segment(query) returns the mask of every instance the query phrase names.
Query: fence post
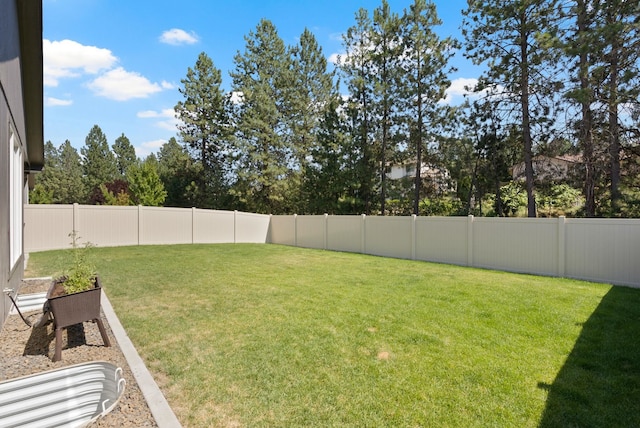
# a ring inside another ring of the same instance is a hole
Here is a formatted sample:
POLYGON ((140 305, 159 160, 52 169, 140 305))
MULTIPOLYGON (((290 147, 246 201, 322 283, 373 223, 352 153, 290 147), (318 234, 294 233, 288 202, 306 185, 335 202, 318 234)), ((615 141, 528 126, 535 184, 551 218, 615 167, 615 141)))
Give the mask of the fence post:
POLYGON ((79 211, 79 207, 78 203, 74 203, 73 205, 72 216, 73 216, 72 221, 72 232, 75 233, 75 236, 81 236, 80 233, 80 224, 79 211))
POLYGON ((328 249, 328 215, 326 212, 324 215, 324 225, 323 244, 323 249, 326 250, 328 249))
POLYGON ((558 228, 557 232, 558 234, 558 270, 557 275, 560 277, 565 277, 566 249, 565 234, 565 230, 566 216, 558 216, 558 228))
POLYGON ((234 216, 233 235, 233 243, 236 244, 237 242, 237 217, 238 211, 236 210, 234 210, 234 216))
POLYGON ((365 255, 366 249, 366 227, 365 223, 366 219, 366 214, 362 214, 361 217, 361 253, 365 255))
POLYGON ((474 216, 469 214, 467 224, 467 266, 474 266, 473 259, 473 230, 474 216))
POLYGON ((194 207, 192 207, 191 226, 191 243, 194 244, 195 242, 195 228, 196 208, 194 207))
POLYGON ((416 221, 417 217, 414 213, 411 220, 412 221, 411 230, 412 228, 411 235, 411 258, 412 260, 416 260, 416 247, 417 243, 416 228, 416 221))
POLYGON ((137 210, 138 216, 138 245, 142 245, 143 235, 143 218, 142 205, 138 205, 138 212, 137 210))

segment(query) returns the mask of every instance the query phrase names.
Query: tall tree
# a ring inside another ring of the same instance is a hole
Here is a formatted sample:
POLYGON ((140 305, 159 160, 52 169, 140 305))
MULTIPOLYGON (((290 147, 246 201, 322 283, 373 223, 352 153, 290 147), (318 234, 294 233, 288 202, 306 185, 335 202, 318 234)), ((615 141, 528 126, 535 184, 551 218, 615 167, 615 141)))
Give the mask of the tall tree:
POLYGON ((517 121, 521 131, 523 157, 525 166, 528 217, 536 217, 536 210, 534 192, 533 149, 536 125, 543 125, 542 134, 549 129, 550 101, 557 88, 553 85, 555 81, 549 73, 554 67, 554 51, 543 43, 557 33, 556 10, 556 0, 516 0, 508 2, 497 0, 468 0, 468 8, 464 11, 463 34, 466 39, 466 55, 476 64, 486 64, 487 68, 477 89, 484 90, 488 87, 499 93, 496 105, 506 105, 504 113, 517 121))
POLYGON ((344 57, 340 59, 340 71, 346 80, 346 84, 349 91, 349 99, 346 107, 350 123, 350 132, 354 141, 353 150, 357 157, 354 166, 355 181, 358 185, 355 195, 362 211, 366 214, 371 214, 373 207, 373 200, 375 192, 376 174, 375 154, 372 136, 375 130, 371 107, 373 100, 375 69, 372 64, 371 57, 372 43, 371 39, 372 27, 371 19, 367 10, 361 7, 356 14, 356 24, 348 29, 343 36, 343 45, 345 49, 344 57))
POLYGON ((399 60, 402 55, 402 48, 400 30, 400 19, 397 14, 391 11, 387 0, 382 0, 382 4, 374 10, 371 31, 371 42, 373 46, 371 53, 371 59, 372 67, 378 71, 374 75, 374 99, 373 110, 376 116, 376 122, 380 124, 377 134, 379 138, 379 153, 378 157, 380 184, 380 213, 385 216, 386 206, 386 173, 388 160, 393 150, 391 146, 394 117, 397 113, 398 107, 395 101, 398 90, 399 76, 399 60))
POLYGON ((134 148, 124 133, 116 139, 112 147, 113 152, 115 156, 118 171, 121 176, 125 176, 129 167, 138 161, 134 148))
POLYGON ((229 115, 229 97, 221 87, 222 80, 220 70, 215 67, 212 60, 203 52, 199 54, 194 68, 188 67, 186 78, 181 80, 183 87, 178 89, 185 99, 175 106, 176 117, 181 121, 178 127, 180 136, 196 160, 201 164, 203 173, 196 182, 199 188, 197 206, 208 208, 221 207, 224 203, 227 193, 226 177, 228 168, 226 158, 231 131, 229 115))
POLYGON ((85 187, 90 194, 101 185, 112 181, 117 178, 118 174, 115 158, 109 147, 106 137, 98 125, 94 125, 85 139, 85 145, 81 149, 85 187))
POLYGON ((255 29, 245 36, 246 45, 244 53, 238 52, 234 58, 235 69, 230 73, 233 80, 233 91, 241 95, 242 100, 236 107, 234 120, 237 128, 235 153, 237 157, 237 181, 234 187, 235 194, 248 210, 265 213, 278 213, 287 212, 291 194, 291 184, 288 180, 292 165, 296 165, 296 151, 293 145, 289 119, 287 115, 289 108, 292 83, 291 60, 288 50, 271 21, 262 19, 255 29))
POLYGON ((456 70, 447 65, 459 43, 450 37, 442 39, 435 33, 434 28, 442 24, 437 15, 435 4, 424 0, 415 0, 408 10, 405 10, 402 19, 402 38, 404 50, 401 63, 403 80, 401 96, 404 106, 405 118, 411 138, 409 147, 416 157, 416 173, 414 183, 413 211, 417 216, 421 197, 423 153, 428 144, 438 139, 445 127, 447 121, 451 122, 451 108, 439 102, 445 97, 445 91, 450 85, 448 74, 456 70))
MULTIPOLYGON (((333 81, 334 73, 327 70, 327 59, 312 32, 305 28, 300 38, 298 45, 291 48, 292 62, 292 80, 290 100, 290 107, 286 115, 289 119, 293 139, 292 143, 295 151, 295 164, 293 168, 299 172, 300 186, 305 186, 307 181, 306 172, 308 168, 311 152, 318 149, 320 128, 323 117, 328 108, 337 106, 338 91, 333 81)), ((304 211, 311 201, 303 196, 297 211, 304 211)))

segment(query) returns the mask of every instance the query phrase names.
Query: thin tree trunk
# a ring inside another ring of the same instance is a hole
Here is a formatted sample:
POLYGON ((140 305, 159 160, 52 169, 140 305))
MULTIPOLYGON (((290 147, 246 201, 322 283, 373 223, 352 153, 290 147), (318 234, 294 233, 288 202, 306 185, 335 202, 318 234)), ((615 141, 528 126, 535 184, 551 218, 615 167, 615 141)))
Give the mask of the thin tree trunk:
POLYGON ((529 91, 528 48, 528 34, 524 26, 526 19, 523 12, 521 19, 522 28, 520 41, 521 79, 520 83, 521 87, 522 130, 523 136, 523 152, 524 156, 527 198, 527 205, 528 217, 536 217, 536 206, 534 192, 534 176, 532 160, 532 142, 530 126, 529 99, 529 91))

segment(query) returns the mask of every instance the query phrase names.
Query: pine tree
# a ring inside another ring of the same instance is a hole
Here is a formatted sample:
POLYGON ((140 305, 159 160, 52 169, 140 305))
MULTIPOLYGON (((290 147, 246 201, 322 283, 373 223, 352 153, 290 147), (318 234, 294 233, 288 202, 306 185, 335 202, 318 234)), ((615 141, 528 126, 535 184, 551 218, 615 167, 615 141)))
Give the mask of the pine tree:
POLYGON ((183 87, 178 90, 184 97, 184 101, 180 101, 175 107, 176 115, 182 121, 178 126, 180 136, 190 151, 192 155, 201 165, 203 172, 196 182, 198 190, 197 206, 205 208, 220 208, 224 205, 227 194, 227 186, 226 179, 228 167, 226 158, 231 133, 229 117, 229 97, 221 87, 222 80, 220 70, 215 67, 212 60, 204 52, 199 55, 194 68, 188 68, 186 78, 181 80, 183 87))
POLYGON ((201 166, 195 163, 185 148, 180 145, 173 136, 161 147, 158 154, 158 173, 160 178, 167 193, 163 206, 180 207, 185 207, 187 208, 197 206, 196 201, 200 198, 197 193, 196 181, 201 171, 201 166))
POLYGON ((106 137, 98 125, 94 125, 85 139, 85 146, 81 148, 83 172, 84 174, 85 189, 90 193, 94 192, 101 185, 112 181, 117 178, 118 174, 115 158, 109 147, 106 137))
POLYGON ((235 69, 230 73, 233 80, 233 92, 241 94, 242 100, 236 107, 234 121, 237 127, 235 152, 237 156, 237 180, 233 188, 234 193, 247 209, 263 213, 283 213, 290 209, 292 188, 290 180, 291 166, 296 164, 296 152, 293 142, 289 114, 291 102, 290 96, 293 82, 291 67, 291 58, 273 23, 263 18, 256 28, 255 32, 251 31, 245 38, 246 46, 244 53, 237 52, 234 58, 235 69))
POLYGON ((522 149, 525 167, 527 198, 527 212, 529 217, 536 217, 536 209, 534 191, 533 150, 536 124, 542 126, 540 137, 550 128, 550 101, 557 88, 549 71, 554 69, 555 60, 554 50, 545 45, 545 40, 553 37, 557 34, 556 9, 555 0, 515 0, 507 3, 497 0, 469 0, 468 7, 464 12, 463 33, 466 39, 466 55, 476 64, 484 64, 488 67, 477 88, 478 91, 492 90, 494 95, 494 109, 499 110, 504 114, 503 120, 516 120, 521 131, 522 149))
POLYGON ((136 155, 135 149, 130 142, 124 133, 116 139, 112 147, 115 156, 117 168, 120 175, 124 177, 126 175, 128 168, 138 162, 138 159, 136 155))
POLYGON ((343 38, 343 43, 346 53, 340 60, 340 71, 345 78, 349 93, 349 99, 346 107, 353 144, 354 153, 357 157, 353 165, 354 171, 354 182, 358 184, 354 196, 357 202, 356 208, 367 215, 372 213, 376 182, 376 162, 374 144, 375 127, 371 107, 373 100, 375 76, 376 71, 371 60, 372 40, 372 24, 368 11, 362 7, 356 14, 356 24, 348 29, 343 38))
POLYGON ((446 89, 450 86, 449 73, 456 71, 448 63, 459 44, 450 37, 441 39, 433 29, 442 23, 437 15, 435 4, 421 0, 415 0, 408 10, 405 10, 402 19, 402 40, 404 50, 401 63, 403 80, 400 93, 404 106, 403 110, 406 114, 404 120, 408 124, 410 139, 409 150, 416 155, 416 174, 414 182, 413 213, 417 215, 420 201, 422 197, 422 183, 421 170, 424 159, 423 152, 429 143, 437 141, 451 119, 451 109, 439 102, 444 98, 446 89))

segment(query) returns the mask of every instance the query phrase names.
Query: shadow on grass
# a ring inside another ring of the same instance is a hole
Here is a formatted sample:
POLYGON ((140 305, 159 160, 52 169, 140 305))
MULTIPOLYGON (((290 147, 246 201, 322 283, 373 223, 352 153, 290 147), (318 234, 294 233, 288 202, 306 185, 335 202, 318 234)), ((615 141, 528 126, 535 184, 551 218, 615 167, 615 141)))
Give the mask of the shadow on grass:
POLYGON ((540 383, 539 387, 549 390, 545 409, 539 427, 545 428, 556 427, 640 427, 640 290, 623 287, 612 287, 584 325, 581 333, 564 365, 551 385, 540 383))

